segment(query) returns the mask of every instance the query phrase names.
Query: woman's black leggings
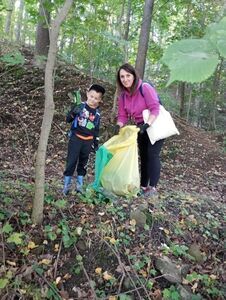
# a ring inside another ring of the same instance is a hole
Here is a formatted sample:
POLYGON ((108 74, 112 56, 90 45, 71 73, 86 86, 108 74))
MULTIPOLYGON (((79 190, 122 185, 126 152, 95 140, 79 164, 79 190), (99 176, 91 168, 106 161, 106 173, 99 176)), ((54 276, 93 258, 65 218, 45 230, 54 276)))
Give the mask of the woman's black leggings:
POLYGON ((160 152, 163 145, 164 140, 160 140, 156 142, 153 146, 149 139, 147 132, 145 132, 142 134, 138 133, 138 144, 140 156, 140 160, 141 164, 140 163, 141 173, 141 186, 146 187, 149 185, 155 187, 157 186, 160 176, 161 165, 160 160, 160 152))

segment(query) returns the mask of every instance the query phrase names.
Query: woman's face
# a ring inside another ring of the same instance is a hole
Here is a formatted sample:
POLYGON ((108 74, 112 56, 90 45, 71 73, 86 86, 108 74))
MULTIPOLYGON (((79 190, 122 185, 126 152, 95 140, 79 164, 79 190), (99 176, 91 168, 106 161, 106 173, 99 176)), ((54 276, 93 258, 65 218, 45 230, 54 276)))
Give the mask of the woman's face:
POLYGON ((122 84, 125 88, 130 89, 133 84, 134 80, 134 75, 128 72, 123 69, 121 69, 119 73, 120 80, 122 84))

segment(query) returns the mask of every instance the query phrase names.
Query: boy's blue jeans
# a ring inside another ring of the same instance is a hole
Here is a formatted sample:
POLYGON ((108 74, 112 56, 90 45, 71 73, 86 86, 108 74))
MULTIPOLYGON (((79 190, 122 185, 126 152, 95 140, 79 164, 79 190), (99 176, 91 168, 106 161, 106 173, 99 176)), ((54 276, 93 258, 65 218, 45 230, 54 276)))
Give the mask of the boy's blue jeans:
POLYGON ((86 167, 93 142, 93 140, 83 140, 78 137, 74 135, 69 139, 68 148, 68 152, 67 157, 66 168, 64 172, 64 176, 73 176, 76 168, 77 171, 77 175, 81 176, 85 176, 86 174, 86 167))

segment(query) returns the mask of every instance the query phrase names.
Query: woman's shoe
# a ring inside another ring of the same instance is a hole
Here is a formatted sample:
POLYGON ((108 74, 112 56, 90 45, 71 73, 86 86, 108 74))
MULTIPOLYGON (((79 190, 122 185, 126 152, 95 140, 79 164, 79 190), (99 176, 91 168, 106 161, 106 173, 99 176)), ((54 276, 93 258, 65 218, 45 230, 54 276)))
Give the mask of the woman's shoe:
POLYGON ((149 198, 153 196, 157 196, 158 194, 158 193, 155 187, 147 186, 149 187, 141 187, 140 194, 140 196, 142 196, 146 198, 149 198))

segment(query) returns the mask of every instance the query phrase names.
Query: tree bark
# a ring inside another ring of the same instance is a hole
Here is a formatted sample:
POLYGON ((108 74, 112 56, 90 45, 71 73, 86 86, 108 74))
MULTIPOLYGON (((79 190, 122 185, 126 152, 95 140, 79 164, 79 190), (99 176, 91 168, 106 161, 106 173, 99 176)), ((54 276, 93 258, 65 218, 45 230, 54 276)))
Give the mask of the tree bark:
POLYGON ((189 97, 187 111, 187 123, 189 120, 190 112, 191 108, 192 96, 192 87, 190 84, 189 93, 189 97))
POLYGON ((223 66, 223 59, 222 59, 215 73, 213 84, 213 89, 212 87, 213 95, 213 99, 212 104, 210 107, 209 125, 209 130, 216 130, 216 111, 218 96, 218 92, 220 84, 220 79, 223 66))
POLYGON ((7 13, 5 27, 5 34, 8 38, 10 34, 11 23, 12 15, 14 8, 15 0, 9 0, 8 2, 7 9, 7 13))
POLYGON ((184 115, 185 99, 185 82, 181 82, 179 86, 180 88, 180 106, 179 113, 180 117, 183 117, 184 115))
POLYGON ((125 56, 125 61, 128 61, 128 41, 129 37, 130 23, 131 12, 132 2, 131 0, 128 0, 128 4, 126 18, 125 29, 124 38, 125 44, 124 48, 125 56))
POLYGON ((26 41, 27 26, 28 14, 25 9, 24 16, 23 21, 24 19, 23 25, 21 31, 21 43, 25 45, 26 41))
POLYGON ((24 1, 22 0, 20 0, 19 9, 17 20, 16 28, 15 33, 16 38, 16 42, 20 42, 21 36, 22 21, 23 19, 24 3, 24 1))
POLYGON ((135 67, 139 74, 142 79, 144 75, 146 58, 148 46, 150 33, 151 24, 153 7, 154 5, 154 0, 145 0, 144 10, 143 17, 140 34, 139 39, 138 50, 137 54, 135 67))
POLYGON ((40 0, 39 13, 40 19, 37 26, 36 33, 35 53, 35 56, 46 56, 48 55, 49 43, 49 27, 50 17, 50 13, 45 7, 45 2, 50 1, 48 0, 40 0))
POLYGON ((32 215, 32 222, 35 224, 41 224, 43 220, 44 194, 45 172, 45 163, 48 140, 52 122, 54 113, 54 107, 55 107, 53 99, 54 81, 53 75, 55 62, 56 58, 57 48, 57 41, 61 24, 66 17, 71 6, 74 0, 66 0, 64 4, 58 13, 55 19, 51 24, 50 39, 50 43, 45 71, 45 101, 44 114, 41 129, 41 131, 37 153, 35 171, 35 195, 33 200, 32 215))

